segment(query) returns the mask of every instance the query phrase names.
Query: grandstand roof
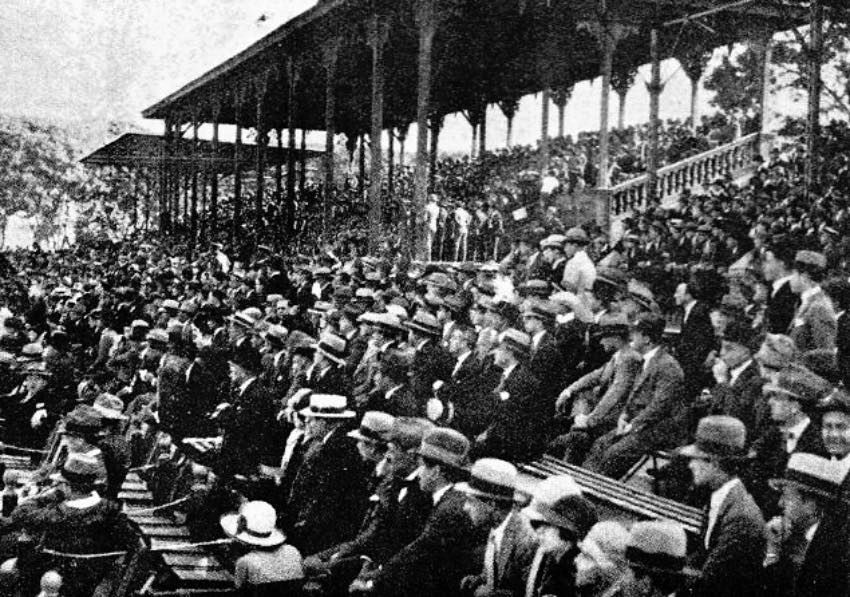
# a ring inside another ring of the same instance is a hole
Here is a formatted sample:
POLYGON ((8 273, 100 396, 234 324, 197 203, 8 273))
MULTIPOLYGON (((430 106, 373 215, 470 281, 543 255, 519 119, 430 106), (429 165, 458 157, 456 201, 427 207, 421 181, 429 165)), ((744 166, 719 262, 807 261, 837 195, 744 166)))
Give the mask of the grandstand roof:
MULTIPOLYGON (((273 31, 253 45, 143 111, 145 118, 179 118, 186 123, 194 112, 202 122, 211 122, 217 105, 220 123, 235 124, 237 97, 242 97, 241 125, 256 126, 256 94, 252 82, 259 76, 267 77, 267 124, 272 128, 287 127, 287 57, 293 57, 300 66, 294 120, 297 129, 324 130, 325 79, 321 52, 332 38, 340 37, 336 114, 336 132, 359 134, 370 130, 371 51, 365 37, 372 14, 385 15, 390 24, 386 54, 385 125, 400 125, 415 121, 418 39, 415 18, 416 0, 319 0, 317 5, 273 31)), ((554 86, 565 85, 599 76, 601 52, 587 24, 597 22, 600 0, 438 0, 442 19, 435 41, 432 105, 437 113, 448 114, 479 105, 482 97, 490 103, 541 91, 548 76, 554 86)), ((614 66, 637 66, 649 62, 649 33, 653 24, 660 27, 661 58, 673 56, 695 43, 711 48, 746 39, 753 28, 768 27, 777 32, 806 21, 805 3, 798 0, 607 0, 609 20, 633 28, 630 35, 618 45, 614 66), (712 13, 690 21, 685 18, 706 11, 712 13)))
MULTIPOLYGON (((160 165, 164 155, 165 145, 163 137, 158 135, 133 133, 126 133, 84 157, 81 162, 87 166, 154 167, 160 165)), ((197 157, 202 168, 225 174, 233 171, 235 143, 227 142, 219 142, 218 157, 213 156, 213 142, 200 139, 197 157)), ((252 170, 256 164, 256 145, 243 143, 240 153, 240 162, 244 171, 252 170)), ((182 139, 180 150, 166 160, 170 163, 191 163, 193 159, 191 155, 191 139, 182 139)), ((288 150, 270 146, 266 149, 265 160, 266 165, 287 164, 288 150)), ((305 155, 308 159, 322 156, 324 152, 307 150, 305 155)), ((296 155, 300 158, 301 151, 296 149, 296 155)))

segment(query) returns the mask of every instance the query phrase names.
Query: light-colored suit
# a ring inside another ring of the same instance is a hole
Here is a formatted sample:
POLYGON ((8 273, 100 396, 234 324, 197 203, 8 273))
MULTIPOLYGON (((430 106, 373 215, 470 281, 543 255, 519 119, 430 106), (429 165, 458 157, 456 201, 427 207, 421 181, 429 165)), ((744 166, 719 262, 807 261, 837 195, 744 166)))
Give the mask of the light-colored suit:
POLYGON ((821 289, 809 297, 798 307, 789 329, 789 335, 794 341, 798 349, 802 353, 812 350, 821 349, 834 350, 836 346, 837 326, 837 318, 832 302, 821 289))
POLYGON ((538 540, 526 516, 517 510, 510 513, 498 550, 492 551, 488 549, 485 552, 482 571, 470 585, 479 587, 476 591, 477 595, 485 594, 491 596, 507 597, 511 596, 520 597, 524 594, 526 581, 538 544, 538 540))

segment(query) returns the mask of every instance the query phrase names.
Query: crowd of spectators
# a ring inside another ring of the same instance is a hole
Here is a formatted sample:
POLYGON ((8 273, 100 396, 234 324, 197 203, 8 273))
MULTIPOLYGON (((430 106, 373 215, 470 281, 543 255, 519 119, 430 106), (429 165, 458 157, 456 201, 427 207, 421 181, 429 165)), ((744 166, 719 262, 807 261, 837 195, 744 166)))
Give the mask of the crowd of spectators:
POLYGON ((366 237, 338 215, 327 243, 303 241, 280 250, 262 244, 244 251, 216 244, 190 252, 168 239, 143 238, 45 253, 36 249, 6 253, 0 267, 0 376, 4 445, 48 450, 50 456, 20 489, 8 478, 0 531, 0 591, 30 595, 59 582, 68 597, 100 594, 114 581, 109 558, 83 556, 126 551, 140 538, 120 508, 120 488, 132 467, 166 500, 175 490, 174 471, 190 471, 189 500, 175 510, 197 540, 231 537, 234 549, 222 553, 239 586, 290 583, 329 595, 699 595, 845 595, 850 584, 850 393, 850 345, 848 261, 847 129, 838 124, 825 129, 823 185, 805 192, 801 152, 777 150, 743 186, 721 179, 669 209, 652 207, 627 219, 620 240, 589 224, 565 228, 556 218, 529 218, 483 263, 410 263, 399 250, 400 234, 385 237, 377 254, 365 254, 366 237), (661 495, 707 511, 700 536, 689 542, 684 527, 671 521, 637 522, 628 529, 603 514, 571 476, 558 473, 532 487, 517 466, 548 455, 619 480, 648 454, 663 453, 666 464, 650 469, 661 495), (211 452, 191 448, 196 437, 218 437, 211 452))

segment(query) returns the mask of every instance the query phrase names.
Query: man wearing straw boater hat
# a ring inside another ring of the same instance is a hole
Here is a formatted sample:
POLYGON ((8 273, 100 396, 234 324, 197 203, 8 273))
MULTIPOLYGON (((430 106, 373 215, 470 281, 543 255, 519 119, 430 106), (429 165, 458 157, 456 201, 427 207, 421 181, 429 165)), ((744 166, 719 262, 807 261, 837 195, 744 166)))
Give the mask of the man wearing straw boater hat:
POLYGON ((355 439, 346 435, 347 428, 356 415, 348 407, 346 397, 338 395, 312 394, 308 406, 299 412, 306 420, 306 434, 313 438, 293 481, 287 507, 287 514, 290 522, 292 543, 304 553, 312 554, 337 544, 355 535, 366 505, 367 482, 369 474, 358 453, 355 439))
POLYGON ((839 463, 815 454, 797 453, 791 455, 783 477, 779 479, 772 479, 771 484, 781 493, 780 504, 783 513, 768 522, 768 555, 765 562, 768 595, 826 594, 833 594, 829 588, 829 580, 835 581, 836 577, 832 575, 818 575, 818 584, 798 589, 798 578, 803 565, 814 558, 821 558, 826 555, 816 549, 810 553, 810 545, 827 513, 839 506, 841 485, 847 473, 839 463))
POLYGON ((485 542, 482 533, 475 528, 464 509, 465 494, 454 488, 454 484, 466 476, 466 467, 468 463, 469 441, 459 432, 445 428, 435 428, 424 437, 418 451, 420 465, 416 472, 420 489, 431 496, 434 506, 421 534, 376 570, 364 571, 350 587, 350 591, 370 593, 387 597, 399 595, 410 597, 459 596, 461 578, 475 571, 474 550, 485 542))
POLYGON ((680 453, 688 459, 695 487, 710 492, 708 515, 700 547, 695 557, 695 563, 701 567, 701 577, 695 586, 695 596, 700 597, 735 597, 739 595, 761 595, 761 579, 764 555, 764 521, 760 510, 738 476, 738 469, 747 460, 746 429, 740 420, 724 415, 703 417, 698 424, 695 443, 681 449, 680 453))
POLYGON ((516 468, 510 463, 496 459, 484 458, 475 462, 472 468, 470 481, 458 484, 456 488, 467 495, 464 507, 475 525, 488 531, 489 535, 483 561, 483 569, 477 574, 468 576, 462 580, 462 589, 468 594, 480 597, 502 595, 521 595, 525 587, 525 583, 537 546, 537 539, 526 517, 517 508, 516 484, 518 475, 516 468))

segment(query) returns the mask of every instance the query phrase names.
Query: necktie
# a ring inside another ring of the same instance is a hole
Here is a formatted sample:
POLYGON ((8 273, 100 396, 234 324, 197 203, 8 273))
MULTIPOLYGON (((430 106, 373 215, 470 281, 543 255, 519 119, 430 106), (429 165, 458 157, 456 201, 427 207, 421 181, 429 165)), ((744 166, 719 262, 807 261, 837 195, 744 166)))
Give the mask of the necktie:
POLYGON ((539 547, 536 552, 531 565, 526 586, 525 597, 537 597, 538 587, 538 583, 544 557, 546 552, 545 552, 543 547, 539 547))

